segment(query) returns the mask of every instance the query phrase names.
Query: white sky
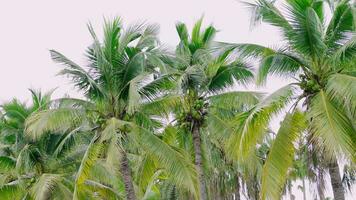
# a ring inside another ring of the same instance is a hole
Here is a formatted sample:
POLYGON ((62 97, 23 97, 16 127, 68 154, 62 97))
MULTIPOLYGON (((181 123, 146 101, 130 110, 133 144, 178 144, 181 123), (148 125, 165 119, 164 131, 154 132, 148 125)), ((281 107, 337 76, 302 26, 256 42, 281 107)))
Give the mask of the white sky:
MULTIPOLYGON (((141 20, 160 24, 161 28, 160 36, 162 42, 173 46, 179 41, 174 26, 177 21, 183 21, 190 26, 204 14, 205 25, 212 23, 221 31, 217 34, 217 40, 229 42, 244 43, 256 43, 271 46, 278 45, 279 38, 276 30, 269 26, 263 25, 250 31, 249 20, 249 15, 243 4, 234 0, 121 0, 61 0, 57 1, 43 0, 3 0, 0 4, 0 103, 7 101, 14 97, 24 100, 29 98, 28 88, 42 89, 46 91, 58 87, 54 96, 59 97, 66 93, 75 96, 79 96, 70 84, 68 80, 62 77, 55 76, 61 67, 51 61, 48 50, 55 49, 80 64, 84 63, 84 50, 92 41, 85 24, 90 20, 100 33, 103 17, 121 16, 125 24, 141 20)), ((263 90, 270 93, 286 83, 274 77, 263 90)), ((301 193, 297 192, 297 199, 302 199, 301 193)))

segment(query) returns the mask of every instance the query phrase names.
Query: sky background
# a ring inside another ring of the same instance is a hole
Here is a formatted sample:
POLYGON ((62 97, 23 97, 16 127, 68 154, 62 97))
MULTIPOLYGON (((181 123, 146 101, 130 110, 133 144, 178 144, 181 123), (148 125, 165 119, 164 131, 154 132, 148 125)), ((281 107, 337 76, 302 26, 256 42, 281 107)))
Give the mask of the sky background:
MULTIPOLYGON (((14 97, 24 100, 29 99, 30 95, 28 88, 40 89, 47 91, 56 88, 54 97, 60 97, 66 94, 77 97, 81 96, 71 85, 69 80, 63 77, 56 76, 61 67, 51 61, 48 49, 53 49, 57 50, 79 64, 85 64, 85 58, 83 54, 86 47, 91 44, 91 38, 87 30, 86 24, 90 21, 97 31, 98 35, 101 35, 101 29, 104 17, 109 18, 120 16, 125 24, 144 20, 151 23, 158 23, 161 29, 160 36, 162 43, 174 47, 178 42, 178 37, 175 30, 175 23, 179 21, 186 22, 190 28, 195 21, 204 15, 204 24, 208 25, 212 23, 219 31, 216 38, 219 41, 239 43, 255 43, 270 46, 278 46, 280 39, 277 30, 270 26, 262 25, 250 30, 249 13, 244 4, 234 0, 60 0, 56 1, 42 0, 12 0, 0 2, 0 103, 8 101, 14 97)), ((283 86, 286 82, 277 78, 271 78, 263 89, 251 87, 252 90, 261 90, 269 93, 283 86)), ((295 188, 296 199, 302 199, 302 193, 295 188)), ((313 196, 308 189, 308 200, 313 196)), ((330 186, 327 186, 328 194, 331 194, 330 186)), ((279 123, 274 123, 275 128, 279 123)), ((353 199, 349 194, 348 199, 353 199)))

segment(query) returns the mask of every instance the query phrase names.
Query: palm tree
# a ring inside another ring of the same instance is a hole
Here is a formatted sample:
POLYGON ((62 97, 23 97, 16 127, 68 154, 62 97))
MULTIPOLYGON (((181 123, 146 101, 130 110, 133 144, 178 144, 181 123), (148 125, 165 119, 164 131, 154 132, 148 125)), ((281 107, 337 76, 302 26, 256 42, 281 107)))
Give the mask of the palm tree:
POLYGON ((207 199, 207 191, 204 162, 204 146, 210 143, 203 144, 205 139, 208 140, 210 134, 220 133, 220 139, 223 135, 217 127, 211 126, 207 130, 206 126, 210 124, 224 124, 224 116, 242 111, 248 107, 257 103, 261 94, 255 92, 237 91, 228 92, 229 88, 237 83, 245 85, 254 77, 250 67, 245 63, 230 54, 234 48, 228 49, 215 49, 213 40, 216 32, 215 28, 211 25, 201 31, 202 22, 202 18, 195 23, 190 36, 185 23, 177 23, 176 26, 180 41, 176 48, 174 56, 165 56, 161 59, 170 66, 167 69, 167 75, 174 77, 177 88, 176 92, 182 96, 182 102, 174 111, 174 118, 177 122, 185 136, 184 140, 181 144, 189 153, 192 149, 192 156, 199 179, 199 183, 200 199, 207 199), (193 149, 188 148, 190 145, 193 149))
MULTIPOLYGON (((51 50, 52 59, 56 62, 66 66, 59 74, 69 76, 87 99, 76 99, 64 98, 57 101, 67 103, 69 107, 41 111, 34 114, 27 121, 26 133, 34 139, 39 139, 48 131, 57 131, 67 127, 78 128, 89 124, 94 135, 83 157, 76 176, 74 192, 74 199, 89 198, 87 191, 92 189, 94 184, 91 180, 96 172, 108 172, 107 177, 115 177, 121 175, 125 193, 126 199, 130 200, 137 199, 132 168, 132 162, 136 159, 148 155, 150 167, 160 166, 175 184, 196 196, 194 168, 184 156, 159 139, 153 132, 162 126, 156 118, 166 113, 169 106, 175 105, 177 97, 166 97, 164 91, 172 86, 169 78, 158 74, 166 67, 157 55, 161 54, 157 37, 158 27, 154 25, 136 24, 124 29, 119 18, 106 22, 104 28, 104 41, 99 41, 90 23, 88 27, 94 41, 93 45, 88 48, 87 53, 88 64, 86 68, 81 67, 77 64, 56 51, 51 50)), ((157 181, 144 180, 153 177, 148 172, 143 176, 138 178, 140 183, 145 183, 146 187, 150 183, 157 184, 157 181)), ((115 193, 113 198, 117 198, 121 195, 115 193)), ((97 195, 101 192, 93 192, 92 195, 97 195)), ((107 188, 106 186, 101 184, 102 188, 107 188)), ((99 186, 100 182, 94 186, 99 186)))
MULTIPOLYGON (((330 161, 329 170, 335 199, 344 199, 344 193, 336 159, 342 152, 351 160, 355 161, 356 139, 355 112, 356 93, 354 85, 356 84, 355 71, 356 40, 355 33, 355 7, 350 1, 346 0, 328 4, 332 15, 328 16, 329 12, 324 10, 326 1, 304 0, 288 0, 280 7, 274 2, 263 0, 258 0, 249 5, 254 13, 253 18, 253 23, 263 21, 279 29, 283 40, 283 45, 276 49, 266 47, 254 44, 246 44, 226 45, 238 48, 240 57, 260 58, 260 63, 257 80, 259 84, 264 83, 269 74, 292 78, 297 81, 289 86, 294 88, 294 93, 289 100, 294 100, 289 112, 285 117, 277 134, 264 168, 261 194, 263 199, 269 198, 278 199, 282 190, 288 170, 295 155, 294 141, 298 140, 304 133, 309 135, 320 151, 325 153, 325 158, 330 161), (300 112, 296 108, 302 101, 305 112, 300 112)), ((256 143, 255 137, 263 138, 263 134, 251 136, 252 132, 247 130, 242 132, 243 136, 238 143, 242 141, 246 147, 254 147, 256 143)), ((237 148, 231 151, 242 151, 237 148)), ((265 120, 269 120, 266 114, 265 120)))
POLYGON ((1 147, 0 166, 1 182, 0 195, 2 199, 62 199, 67 200, 72 199, 72 177, 80 163, 80 159, 72 152, 79 152, 75 145, 81 145, 85 144, 85 137, 75 141, 66 139, 68 135, 60 133, 49 135, 36 142, 31 141, 24 135, 25 120, 33 113, 48 108, 50 100, 50 93, 44 94, 31 90, 32 96, 32 104, 28 106, 16 99, 2 105, 2 118, 0 122, 0 129, 1 137, 0 141, 1 147))

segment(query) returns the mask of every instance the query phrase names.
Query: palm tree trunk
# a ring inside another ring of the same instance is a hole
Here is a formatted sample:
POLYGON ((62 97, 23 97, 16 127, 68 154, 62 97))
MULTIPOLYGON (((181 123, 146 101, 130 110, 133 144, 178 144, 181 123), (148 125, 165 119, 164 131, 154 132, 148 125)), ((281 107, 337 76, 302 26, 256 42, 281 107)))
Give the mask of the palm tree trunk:
POLYGON ((129 163, 126 152, 124 151, 122 151, 122 155, 121 162, 120 171, 122 175, 125 188, 126 194, 126 199, 129 200, 136 200, 136 197, 134 189, 133 184, 130 167, 129 168, 129 163))
POLYGON ((333 190, 334 199, 337 200, 345 200, 344 194, 344 190, 342 184, 341 176, 340 175, 339 166, 335 158, 334 160, 330 162, 328 168, 330 176, 332 188, 333 190))
POLYGON ((319 199, 323 200, 324 198, 325 200, 324 189, 324 181, 322 169, 318 169, 317 184, 318 182, 317 187, 317 189, 319 197, 319 199))
POLYGON ((235 196, 235 200, 240 200, 241 199, 240 192, 240 183, 239 176, 237 176, 236 179, 236 189, 235 196))
POLYGON ((193 122, 193 128, 192 132, 193 140, 193 144, 195 152, 195 166, 198 174, 199 182, 200 194, 200 198, 201 200, 205 200, 207 199, 207 195, 205 181, 203 169, 202 158, 201 143, 200 130, 200 126, 199 122, 193 122))
POLYGON ((302 181, 303 191, 303 200, 306 200, 306 187, 305 180, 303 177, 302 181))

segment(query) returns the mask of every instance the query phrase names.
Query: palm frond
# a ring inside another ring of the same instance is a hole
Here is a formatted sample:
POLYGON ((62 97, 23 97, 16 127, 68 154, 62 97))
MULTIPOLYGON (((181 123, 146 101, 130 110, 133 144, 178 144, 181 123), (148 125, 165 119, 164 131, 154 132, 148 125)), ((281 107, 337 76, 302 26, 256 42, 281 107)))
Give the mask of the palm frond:
POLYGON ((185 189, 195 196, 198 196, 197 190, 198 192, 197 183, 197 175, 194 167, 190 160, 182 154, 172 147, 165 143, 161 140, 155 135, 148 131, 141 128, 141 132, 140 136, 143 147, 153 156, 157 158, 159 162, 168 172, 171 176, 170 175, 171 180, 179 186, 185 189))
POLYGON ((349 119, 344 109, 341 105, 341 103, 331 99, 325 92, 326 91, 321 90, 315 97, 313 97, 308 115, 311 125, 311 131, 313 140, 317 141, 317 143, 324 148, 327 153, 327 156, 339 155, 340 153, 344 153, 348 157, 355 160, 356 144, 355 127, 353 124, 354 122, 349 119))
POLYGON ((0 195, 2 199, 7 200, 20 200, 26 197, 26 192, 22 189, 20 185, 16 184, 7 184, 9 185, 2 186, 0 189, 0 195))
POLYGON ((354 34, 338 49, 334 52, 333 57, 333 61, 338 61, 345 62, 349 60, 355 59, 356 51, 356 33, 352 33, 354 34))
POLYGON ((300 136, 302 132, 306 129, 306 120, 304 114, 297 110, 292 113, 288 113, 285 117, 280 127, 269 152, 265 163, 263 168, 262 177, 261 195, 261 199, 279 199, 282 194, 288 174, 288 170, 292 165, 294 158, 295 148, 294 144, 300 136))
POLYGON ((13 158, 6 156, 0 156, 0 173, 4 173, 8 172, 16 167, 16 160, 13 158))
POLYGON ((140 107, 140 111, 150 115, 162 116, 166 117, 176 108, 180 106, 181 106, 183 100, 181 95, 169 95, 168 96, 164 96, 156 99, 152 101, 145 103, 143 103, 140 107))
POLYGON ((100 95, 102 94, 102 90, 93 77, 81 67, 60 53, 54 50, 50 50, 52 60, 57 63, 62 64, 66 66, 66 68, 60 71, 58 75, 65 75, 71 78, 75 85, 81 90, 87 91, 86 92, 86 94, 93 93, 100 95))
POLYGON ((234 109, 240 109, 244 107, 245 106, 252 106, 258 103, 260 99, 261 99, 263 94, 258 92, 240 91, 235 91, 231 92, 226 92, 219 94, 210 96, 209 98, 209 102, 213 108, 215 107, 229 110, 234 109))
POLYGON ((87 179, 91 168, 93 166, 101 152, 103 146, 100 142, 99 144, 98 141, 100 137, 96 136, 95 136, 90 143, 83 157, 79 168, 76 177, 75 183, 74 194, 73 199, 76 200, 80 199, 82 191, 83 185, 87 179))
POLYGON ((284 77, 288 77, 292 76, 296 74, 300 68, 302 64, 296 59, 291 56, 281 52, 281 53, 276 52, 275 54, 272 54, 263 58, 260 63, 259 66, 257 78, 257 84, 264 84, 267 78, 267 75, 275 75, 284 77))
POLYGON ((189 39, 190 41, 188 30, 185 24, 181 22, 180 22, 176 24, 176 30, 181 41, 186 45, 188 45, 189 39))
POLYGON ((221 66, 218 70, 216 74, 211 80, 208 86, 209 89, 213 91, 221 90, 225 89, 225 88, 233 85, 235 80, 238 84, 246 85, 251 81, 252 81, 254 76, 251 70, 251 68, 244 63, 242 62, 237 61, 227 66, 221 66))
POLYGON ((347 35, 351 33, 349 32, 355 31, 355 13, 350 5, 350 2, 347 0, 345 1, 338 1, 336 6, 333 10, 333 14, 332 18, 329 23, 326 31, 325 42, 330 49, 331 50, 335 50, 339 48, 344 42, 345 39, 347 39, 347 35))
POLYGON ((260 22, 263 21, 275 26, 281 30, 285 38, 286 38, 290 37, 290 33, 293 31, 292 27, 289 23, 288 21, 283 15, 276 7, 273 3, 275 2, 271 1, 273 2, 266 0, 258 0, 254 3, 246 3, 251 12, 251 19, 252 25, 255 25, 260 22))
POLYGON ((41 176, 33 186, 31 187, 30 192, 31 196, 36 200, 44 200, 52 198, 52 194, 56 186, 62 179, 61 175, 55 174, 42 174, 41 176))
POLYGON ((175 74, 168 74, 157 78, 141 87, 139 93, 146 97, 148 99, 152 100, 157 97, 158 97, 177 87, 175 82, 177 78, 177 75, 175 74))
POLYGON ((32 139, 35 140, 39 139, 42 136, 49 131, 65 131, 73 127, 80 125, 84 120, 86 116, 84 111, 82 109, 70 108, 59 108, 55 109, 45 110, 34 113, 26 119, 25 130, 25 134, 32 139))
POLYGON ((356 106, 356 86, 355 88, 356 82, 356 77, 351 75, 345 74, 335 74, 330 76, 330 78, 327 85, 327 93, 333 98, 337 99, 341 102, 343 102, 346 104, 351 104, 352 108, 356 106))
POLYGON ((259 103, 248 111, 242 113, 238 115, 235 120, 236 132, 230 136, 227 142, 226 147, 226 151, 228 155, 231 159, 236 159, 241 160, 248 159, 248 156, 252 154, 256 146, 264 137, 267 132, 269 123, 272 118, 277 114, 288 104, 292 97, 294 88, 290 84, 273 93, 264 99, 259 103))

